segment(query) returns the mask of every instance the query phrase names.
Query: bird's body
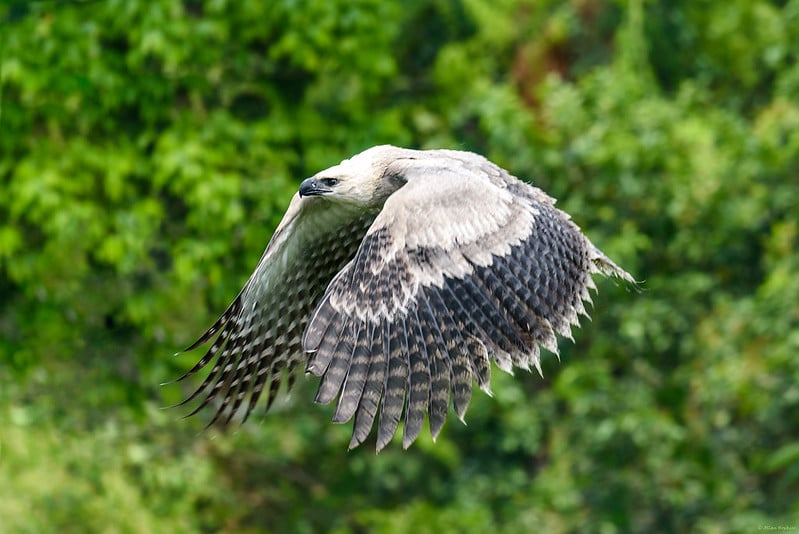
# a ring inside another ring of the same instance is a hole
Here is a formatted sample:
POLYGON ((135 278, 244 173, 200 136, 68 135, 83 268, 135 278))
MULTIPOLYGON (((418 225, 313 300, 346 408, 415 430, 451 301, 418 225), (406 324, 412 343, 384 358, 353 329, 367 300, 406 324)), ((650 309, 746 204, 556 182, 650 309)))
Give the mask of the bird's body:
POLYGON ((351 448, 364 441, 378 418, 378 451, 391 440, 404 414, 403 446, 407 447, 417 438, 427 413, 434 438, 445 422, 450 402, 462 420, 470 399, 472 380, 488 392, 491 360, 504 370, 535 367, 540 372, 539 345, 557 354, 556 333, 568 337, 589 298, 593 272, 612 275, 633 283, 633 278, 599 251, 546 193, 521 181, 484 158, 473 153, 447 150, 419 151, 379 145, 303 181, 249 281, 218 321, 188 350, 214 340, 204 357, 181 379, 192 375, 215 359, 212 371, 187 401, 205 395, 194 413, 214 399, 221 399, 212 422, 228 422, 243 406, 246 418, 266 390, 268 409, 284 380, 291 386, 299 368, 322 378, 315 400, 326 403, 339 396, 334 421, 343 422, 355 417, 351 448))

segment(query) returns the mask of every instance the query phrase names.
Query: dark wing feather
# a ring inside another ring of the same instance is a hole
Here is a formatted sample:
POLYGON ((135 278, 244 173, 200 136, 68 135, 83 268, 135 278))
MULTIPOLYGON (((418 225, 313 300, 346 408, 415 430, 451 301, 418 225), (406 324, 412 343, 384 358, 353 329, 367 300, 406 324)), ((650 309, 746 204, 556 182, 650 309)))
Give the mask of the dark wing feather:
POLYGON ((446 350, 449 357, 448 364, 450 375, 450 380, 454 409, 459 418, 463 419, 471 397, 471 380, 469 356, 465 341, 461 333, 465 325, 461 322, 455 320, 449 309, 456 304, 450 299, 446 299, 436 287, 432 286, 425 290, 437 321, 442 337, 446 344, 446 350))
POLYGON ((556 332, 570 337, 570 329, 584 309, 594 271, 630 278, 597 250, 564 213, 554 207, 554 201, 539 190, 522 183, 477 155, 441 152, 432 161, 418 160, 401 170, 408 183, 388 198, 351 262, 334 278, 308 324, 302 347, 313 354, 307 370, 323 377, 317 401, 331 401, 344 382, 334 421, 344 421, 356 416, 350 448, 364 442, 378 415, 377 450, 389 443, 405 413, 403 447, 408 447, 420 433, 425 412, 429 415, 431 434, 436 438, 445 422, 451 395, 454 411, 462 420, 471 397, 472 380, 490 392, 490 358, 508 372, 514 366, 540 369, 539 345, 557 353, 556 332), (327 341, 329 328, 354 320, 360 327, 349 332, 350 341, 342 352, 327 341), (363 330, 371 333, 362 339, 363 330))
POLYGON ((422 295, 418 298, 419 312, 418 317, 419 321, 418 325, 423 334, 431 375, 429 410, 429 421, 431 434, 434 439, 438 436, 443 427, 448 413, 451 366, 445 342, 432 309, 426 296, 422 295))
POLYGON ((349 446, 350 450, 364 441, 367 437, 372 427, 383 390, 383 382, 385 374, 385 359, 376 357, 375 354, 387 354, 387 350, 389 330, 389 324, 385 322, 375 327, 369 367, 363 392, 358 402, 352 436, 349 446))
POLYGON ((391 439, 396 431, 402 415, 409 370, 407 340, 407 334, 404 317, 398 316, 390 329, 387 364, 384 380, 384 393, 382 400, 378 428, 377 446, 378 450, 382 449, 391 439))
POLYGON ((425 414, 428 410, 430 399, 430 387, 431 377, 430 362, 424 340, 424 336, 415 306, 405 319, 408 331, 408 349, 410 370, 408 376, 408 395, 407 406, 403 436, 403 447, 407 448, 418 436, 422 428, 425 414))
POLYGON ((357 338, 357 331, 353 333, 353 326, 345 316, 340 322, 332 323, 333 328, 329 328, 318 351, 321 354, 329 354, 330 358, 317 392, 315 401, 321 403, 329 403, 338 393, 344 381, 352 356, 354 342, 357 338))
POLYGON ((374 331, 374 326, 366 323, 361 323, 359 333, 355 345, 349 367, 333 420, 337 423, 343 423, 349 421, 354 415, 365 386, 369 367, 374 331))
MULTIPOLYGON (((243 407, 245 419, 253 411, 264 391, 268 391, 266 409, 270 408, 283 382, 290 389, 299 366, 306 358, 300 343, 308 318, 332 278, 352 257, 376 213, 339 206, 317 199, 302 199, 296 196, 261 259, 258 266, 238 296, 212 327, 186 350, 191 350, 213 339, 212 345, 196 365, 178 380, 189 378, 214 360, 213 368, 197 389, 180 404, 185 404, 197 398, 203 399, 190 414, 195 414, 211 402, 217 407, 209 424, 217 422, 227 425, 243 407)), ((324 394, 334 398, 341 383, 336 381, 350 364, 352 332, 343 324, 330 322, 330 332, 325 335, 326 346, 321 354, 326 356, 325 369, 331 371, 325 382, 324 394)))

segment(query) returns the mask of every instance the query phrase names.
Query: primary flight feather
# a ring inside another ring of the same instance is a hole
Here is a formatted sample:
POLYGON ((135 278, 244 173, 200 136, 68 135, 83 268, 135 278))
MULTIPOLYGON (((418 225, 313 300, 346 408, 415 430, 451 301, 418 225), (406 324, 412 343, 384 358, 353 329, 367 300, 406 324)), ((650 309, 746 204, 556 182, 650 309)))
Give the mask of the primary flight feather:
POLYGON ((451 403, 458 417, 463 419, 471 396, 472 381, 489 393, 491 362, 509 373, 515 367, 540 370, 540 346, 558 354, 556 334, 571 338, 571 328, 585 312, 594 273, 608 274, 634 284, 634 279, 595 247, 545 192, 521 181, 476 153, 448 150, 411 150, 386 145, 373 147, 302 182, 253 274, 223 315, 187 351, 212 342, 202 359, 179 380, 186 379, 213 361, 213 367, 203 382, 183 403, 202 398, 192 415, 216 400, 212 423, 228 423, 241 410, 245 419, 264 395, 269 409, 283 381, 291 388, 299 368, 322 377, 315 400, 326 404, 338 397, 334 422, 355 420, 350 449, 365 441, 377 418, 377 450, 382 449, 393 437, 404 415, 403 446, 408 447, 419 435, 426 414, 434 438, 440 433, 451 403))

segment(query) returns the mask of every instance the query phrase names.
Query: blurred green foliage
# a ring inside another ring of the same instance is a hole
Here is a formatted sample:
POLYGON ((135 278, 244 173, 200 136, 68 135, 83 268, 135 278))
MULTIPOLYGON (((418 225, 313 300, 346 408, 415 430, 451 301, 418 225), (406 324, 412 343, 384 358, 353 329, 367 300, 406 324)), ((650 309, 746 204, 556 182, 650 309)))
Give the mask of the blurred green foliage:
POLYGON ((0 530, 11 532, 314 532, 746 532, 776 526, 799 528, 799 17, 799 1, 441 0, 394 2, 375 0, 107 0, 91 2, 14 2, 0 6, 0 413, 0 530), (329 424, 332 408, 312 406, 314 380, 305 380, 273 413, 226 436, 200 432, 204 416, 176 422, 179 411, 158 409, 182 398, 180 386, 157 386, 186 369, 198 355, 168 356, 200 333, 221 312, 252 270, 300 179, 376 143, 475 150, 553 194, 598 245, 644 283, 640 295, 603 281, 593 315, 561 353, 545 361, 545 376, 494 374, 494 399, 475 394, 465 427, 452 418, 435 445, 426 434, 405 453, 397 443, 376 457, 370 444, 347 453, 349 427, 329 424))

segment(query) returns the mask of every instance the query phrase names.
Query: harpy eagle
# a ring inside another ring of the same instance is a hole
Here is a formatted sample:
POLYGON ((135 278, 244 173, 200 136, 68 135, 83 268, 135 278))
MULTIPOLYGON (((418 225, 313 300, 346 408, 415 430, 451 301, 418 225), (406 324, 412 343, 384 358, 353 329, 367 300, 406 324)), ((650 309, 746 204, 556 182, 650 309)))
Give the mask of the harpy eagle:
POLYGON ((214 340, 202 359, 178 381, 193 375, 213 361, 213 368, 198 388, 180 404, 202 397, 192 415, 215 399, 217 407, 211 423, 228 424, 236 413, 243 410, 245 421, 265 391, 267 411, 284 381, 290 389, 300 368, 321 378, 315 402, 328 403, 338 396, 334 422, 354 421, 350 449, 364 442, 377 418, 377 451, 391 440, 404 416, 403 447, 407 448, 419 435, 426 413, 433 439, 441 432, 451 401, 455 412, 462 421, 471 397, 472 382, 490 394, 491 361, 508 373, 515 367, 541 370, 539 347, 558 353, 556 333, 571 339, 571 328, 586 311, 594 272, 616 277, 634 284, 633 278, 593 245, 566 213, 556 208, 554 199, 475 153, 450 150, 414 150, 385 145, 373 147, 302 182, 252 275, 224 313, 187 351, 214 340))

